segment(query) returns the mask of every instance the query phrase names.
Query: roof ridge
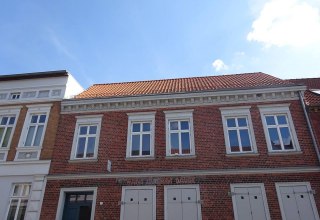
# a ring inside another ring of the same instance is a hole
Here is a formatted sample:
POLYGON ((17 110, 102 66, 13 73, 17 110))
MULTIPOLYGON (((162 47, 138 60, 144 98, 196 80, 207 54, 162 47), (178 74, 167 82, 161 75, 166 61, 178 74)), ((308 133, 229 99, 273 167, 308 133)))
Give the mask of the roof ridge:
MULTIPOLYGON (((202 78, 215 77, 230 76, 239 75, 256 74, 265 74, 271 76, 275 78, 277 78, 278 77, 275 77, 266 73, 260 72, 251 72, 247 73, 239 73, 233 74, 215 75, 200 76, 190 77, 172 78, 161 79, 149 80, 142 80, 134 81, 120 82, 104 83, 100 83, 94 84, 91 86, 90 87, 101 85, 108 85, 121 84, 136 83, 151 82, 158 81, 156 82, 163 81, 176 80, 193 79, 202 78)), ((278 79, 283 80, 279 78, 278 78, 278 79)))

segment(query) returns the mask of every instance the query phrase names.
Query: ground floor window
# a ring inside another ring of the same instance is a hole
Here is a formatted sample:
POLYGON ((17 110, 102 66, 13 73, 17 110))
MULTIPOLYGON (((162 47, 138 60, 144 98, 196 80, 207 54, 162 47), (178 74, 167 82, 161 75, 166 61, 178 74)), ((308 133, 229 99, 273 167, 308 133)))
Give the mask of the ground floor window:
POLYGON ((270 217, 264 186, 262 183, 255 183, 253 184, 231 184, 231 191, 235 220, 246 220, 250 219, 255 220, 270 220, 270 217))
POLYGON ((288 220, 295 219, 301 220, 305 219, 312 220, 319 220, 319 215, 315 203, 313 195, 314 191, 311 188, 310 183, 306 182, 300 182, 296 183, 276 183, 276 188, 281 211, 282 219, 288 220))
POLYGON ((27 183, 19 184, 21 183, 17 184, 14 184, 12 190, 11 194, 9 207, 7 216, 7 220, 22 220, 24 219, 30 194, 31 184, 27 183))
POLYGON ((134 219, 139 220, 156 220, 156 186, 124 186, 122 189, 121 212, 120 220, 130 220, 134 219))
POLYGON ((164 194, 165 200, 165 219, 168 220, 189 219, 196 220, 201 220, 201 207, 199 187, 198 185, 177 185, 173 186, 165 186, 164 190, 165 196, 164 194))
POLYGON ((57 213, 58 219, 67 220, 90 220, 94 219, 95 204, 96 198, 96 188, 73 188, 71 189, 61 189, 60 197, 59 200, 59 204, 57 213))

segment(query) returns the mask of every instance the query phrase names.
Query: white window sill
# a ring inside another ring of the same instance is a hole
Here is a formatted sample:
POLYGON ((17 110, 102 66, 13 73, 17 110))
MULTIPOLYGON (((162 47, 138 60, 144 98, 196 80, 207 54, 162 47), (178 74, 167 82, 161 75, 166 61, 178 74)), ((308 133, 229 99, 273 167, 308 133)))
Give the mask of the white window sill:
POLYGON ((192 159, 196 158, 196 155, 168 155, 164 158, 167 159, 192 159))
POLYGON ((89 158, 91 159, 71 159, 67 161, 70 163, 88 163, 93 162, 91 163, 95 162, 98 162, 98 159, 94 158, 89 158))
POLYGON ((261 154, 254 152, 249 152, 247 153, 230 153, 226 154, 226 157, 235 157, 250 156, 258 156, 261 154))
POLYGON ((143 157, 126 157, 125 160, 128 161, 132 161, 147 160, 153 160, 156 158, 154 156, 150 156, 146 157, 147 156, 143 157))
POLYGON ((0 147, 0 152, 5 152, 9 151, 9 148, 5 147, 1 148, 0 147))
POLYGON ((304 153, 301 151, 281 151, 277 152, 268 152, 269 157, 270 156, 283 155, 298 155, 304 153))

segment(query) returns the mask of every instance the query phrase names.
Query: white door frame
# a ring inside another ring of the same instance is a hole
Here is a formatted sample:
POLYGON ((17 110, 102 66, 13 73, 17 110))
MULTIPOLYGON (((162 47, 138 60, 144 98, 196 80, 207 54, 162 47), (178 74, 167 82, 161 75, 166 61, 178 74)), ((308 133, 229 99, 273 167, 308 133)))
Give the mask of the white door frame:
POLYGON ((165 185, 164 188, 164 203, 165 215, 165 219, 168 219, 167 212, 167 190, 170 189, 196 189, 197 197, 199 199, 198 204, 198 220, 200 220, 202 219, 201 206, 200 192, 200 188, 198 184, 194 184, 192 185, 165 185))
MULTIPOLYGON (((287 220, 285 214, 284 208, 282 202, 281 196, 280 187, 284 186, 285 187, 302 186, 306 186, 308 191, 311 192, 312 190, 310 183, 311 182, 283 182, 279 183, 275 183, 277 193, 278 201, 280 206, 281 214, 283 220, 287 220)), ((309 193, 311 205, 315 216, 316 220, 319 220, 319 216, 315 202, 314 197, 312 193, 309 193)))
MULTIPOLYGON (((231 194, 234 193, 236 187, 237 188, 246 188, 255 187, 259 187, 261 190, 264 206, 265 211, 266 215, 266 219, 269 220, 271 219, 267 201, 266 193, 265 192, 265 188, 263 183, 243 183, 239 184, 230 184, 231 190, 231 194)), ((235 220, 239 220, 238 219, 237 207, 235 198, 234 198, 232 194, 232 200, 234 215, 235 220)))
POLYGON ((124 210, 122 206, 122 202, 125 201, 125 191, 128 190, 152 190, 153 201, 153 219, 151 220, 156 220, 156 186, 123 186, 122 189, 121 202, 121 206, 120 219, 123 220, 124 216, 124 210))

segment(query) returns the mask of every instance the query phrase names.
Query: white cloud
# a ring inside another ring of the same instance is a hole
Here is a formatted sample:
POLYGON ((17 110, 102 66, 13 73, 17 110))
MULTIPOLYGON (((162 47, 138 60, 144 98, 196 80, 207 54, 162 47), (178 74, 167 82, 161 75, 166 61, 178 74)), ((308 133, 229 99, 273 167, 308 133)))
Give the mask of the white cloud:
POLYGON ((309 45, 320 44, 320 15, 318 5, 312 4, 312 0, 307 1, 297 0, 271 0, 265 3, 257 19, 253 22, 251 31, 247 36, 247 41, 255 41, 264 43, 267 48, 273 45, 281 47, 282 46, 288 46, 303 47, 309 45))
POLYGON ((212 63, 212 67, 214 67, 217 72, 221 71, 222 70, 228 70, 229 68, 221 59, 217 59, 212 63))

